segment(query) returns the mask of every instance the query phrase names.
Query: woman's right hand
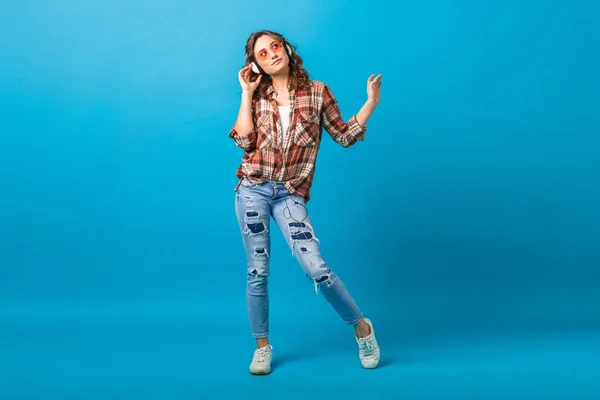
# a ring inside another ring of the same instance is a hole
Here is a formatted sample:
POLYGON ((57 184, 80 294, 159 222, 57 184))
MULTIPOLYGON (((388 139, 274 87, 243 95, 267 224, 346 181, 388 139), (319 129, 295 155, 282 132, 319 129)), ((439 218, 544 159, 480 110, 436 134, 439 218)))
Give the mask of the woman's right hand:
POLYGON ((238 77, 242 91, 246 91, 250 93, 254 93, 260 82, 262 78, 262 74, 258 76, 258 78, 253 82, 250 81, 250 76, 251 66, 247 65, 238 72, 238 77))

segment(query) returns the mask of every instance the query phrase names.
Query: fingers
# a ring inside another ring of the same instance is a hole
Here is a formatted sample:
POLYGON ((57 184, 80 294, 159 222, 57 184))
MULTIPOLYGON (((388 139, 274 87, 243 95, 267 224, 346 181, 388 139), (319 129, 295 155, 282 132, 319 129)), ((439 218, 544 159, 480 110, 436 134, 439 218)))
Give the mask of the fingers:
POLYGON ((381 87, 382 82, 381 80, 382 74, 380 74, 375 77, 375 74, 372 74, 368 79, 368 85, 371 87, 378 89, 381 87))
POLYGON ((239 71, 239 76, 243 79, 247 81, 249 80, 250 66, 251 65, 248 65, 244 67, 239 71))

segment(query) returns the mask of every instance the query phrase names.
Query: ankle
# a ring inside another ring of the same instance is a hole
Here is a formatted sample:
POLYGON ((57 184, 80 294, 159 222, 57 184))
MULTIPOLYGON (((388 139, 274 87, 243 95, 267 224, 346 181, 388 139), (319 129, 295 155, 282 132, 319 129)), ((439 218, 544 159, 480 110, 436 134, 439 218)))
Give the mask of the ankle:
POLYGON ((361 319, 356 325, 355 323, 355 333, 358 338, 364 338, 370 335, 371 331, 370 326, 363 320, 365 319, 361 319))
POLYGON ((257 344, 257 348, 263 348, 268 346, 269 344, 268 339, 266 338, 257 338, 256 340, 257 344))

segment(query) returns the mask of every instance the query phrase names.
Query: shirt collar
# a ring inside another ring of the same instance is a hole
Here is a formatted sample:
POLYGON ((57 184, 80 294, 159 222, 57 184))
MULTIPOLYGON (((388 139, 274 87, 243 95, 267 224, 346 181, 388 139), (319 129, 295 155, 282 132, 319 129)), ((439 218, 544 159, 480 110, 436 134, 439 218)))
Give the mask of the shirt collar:
MULTIPOLYGON (((269 84, 269 85, 266 92, 267 97, 272 98, 274 97, 275 90, 272 84, 269 84)), ((295 90, 291 89, 289 94, 292 99, 295 94, 295 90)))

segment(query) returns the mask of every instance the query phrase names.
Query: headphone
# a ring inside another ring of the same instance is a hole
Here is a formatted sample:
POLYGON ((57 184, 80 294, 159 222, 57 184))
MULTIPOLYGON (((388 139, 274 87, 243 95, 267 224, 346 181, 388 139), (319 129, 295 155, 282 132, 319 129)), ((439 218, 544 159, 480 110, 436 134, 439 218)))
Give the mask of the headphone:
MULTIPOLYGON (((257 74, 266 74, 262 68, 261 68, 256 60, 254 60, 250 63, 252 71, 257 74)), ((284 44, 284 47, 289 58, 290 62, 294 63, 295 61, 292 55, 293 55, 293 51, 291 47, 284 38, 283 40, 284 44)))

